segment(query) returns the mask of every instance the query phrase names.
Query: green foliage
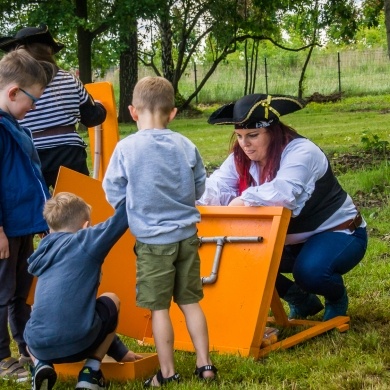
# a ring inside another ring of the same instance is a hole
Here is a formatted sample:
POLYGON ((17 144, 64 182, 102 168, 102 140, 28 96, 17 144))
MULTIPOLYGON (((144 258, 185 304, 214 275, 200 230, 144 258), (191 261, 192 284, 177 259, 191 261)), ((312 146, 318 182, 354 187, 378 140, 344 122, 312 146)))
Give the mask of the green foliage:
POLYGON ((363 134, 361 138, 361 141, 365 150, 373 152, 379 152, 385 154, 389 143, 387 140, 383 140, 376 134, 371 134, 367 132, 363 132, 363 134))
POLYGON ((362 20, 363 24, 369 28, 373 27, 377 27, 379 23, 380 14, 383 13, 384 1, 382 0, 363 0, 362 3, 362 14, 363 18, 362 20))
POLYGON ((376 24, 375 28, 369 24, 367 27, 364 23, 359 30, 356 36, 356 47, 360 48, 365 47, 381 47, 386 50, 387 46, 387 42, 385 23, 385 17, 383 10, 377 15, 376 20, 376 24))

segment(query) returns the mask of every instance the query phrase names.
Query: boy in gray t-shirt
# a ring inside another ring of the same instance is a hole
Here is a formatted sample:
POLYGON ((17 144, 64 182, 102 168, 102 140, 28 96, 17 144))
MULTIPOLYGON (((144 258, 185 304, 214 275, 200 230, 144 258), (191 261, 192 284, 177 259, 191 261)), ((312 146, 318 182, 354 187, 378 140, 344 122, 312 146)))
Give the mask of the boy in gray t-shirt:
POLYGON ((203 297, 198 250, 197 224, 200 220, 200 214, 195 205, 195 201, 200 198, 205 188, 206 172, 199 153, 194 144, 184 136, 167 129, 168 123, 173 120, 176 114, 174 90, 170 82, 162 77, 145 77, 138 82, 134 90, 132 105, 128 107, 133 118, 137 123, 138 132, 127 137, 118 143, 111 158, 103 183, 108 201, 114 206, 126 198, 126 208, 130 230, 136 238, 135 250, 137 257, 137 305, 152 310, 152 329, 160 365, 160 370, 145 382, 145 387, 157 387, 169 382, 179 380, 179 375, 175 373, 173 347, 173 330, 169 312, 172 297, 184 314, 189 332, 197 354, 195 373, 200 379, 214 379, 217 371, 210 361, 207 323, 199 302, 203 297))

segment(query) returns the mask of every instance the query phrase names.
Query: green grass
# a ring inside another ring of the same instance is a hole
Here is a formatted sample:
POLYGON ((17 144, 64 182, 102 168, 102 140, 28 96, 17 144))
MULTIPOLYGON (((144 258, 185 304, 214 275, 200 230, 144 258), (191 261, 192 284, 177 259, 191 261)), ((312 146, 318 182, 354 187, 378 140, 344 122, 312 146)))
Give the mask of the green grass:
MULTIPOLYGON (((362 213, 368 224, 369 244, 366 256, 360 264, 345 276, 350 299, 349 313, 351 329, 344 333, 333 330, 284 351, 277 351, 258 361, 237 356, 212 354, 212 359, 219 369, 219 383, 206 386, 197 382, 192 376, 196 358, 193 353, 177 351, 175 355, 177 370, 182 375, 183 383, 167 388, 186 389, 232 389, 351 390, 366 389, 385 390, 390 388, 390 283, 389 270, 390 216, 389 197, 390 169, 385 161, 370 169, 362 168, 339 176, 340 181, 348 192, 354 195, 362 191, 366 194, 375 192, 374 196, 383 197, 384 201, 381 205, 361 209, 362 213)), ((286 117, 286 122, 314 141, 328 153, 342 153, 362 150, 361 136, 363 131, 368 131, 388 141, 390 117, 386 111, 389 105, 389 96, 346 99, 341 103, 320 105, 310 104, 306 109, 286 117)), ((231 130, 229 126, 216 127, 207 124, 207 117, 212 109, 208 107, 199 119, 180 117, 173 122, 171 128, 189 137, 198 147, 206 163, 218 166, 226 156, 231 130)), ((109 389, 142 389, 142 382, 138 380, 125 383, 112 382, 109 389)), ((133 339, 124 338, 125 342, 135 351, 146 352, 154 349, 139 346, 133 339)), ((0 381, 0 389, 28 389, 28 385, 18 385, 0 381)), ((74 389, 75 380, 57 382, 55 389, 74 389)), ((121 126, 121 137, 135 130, 135 126, 121 126)))

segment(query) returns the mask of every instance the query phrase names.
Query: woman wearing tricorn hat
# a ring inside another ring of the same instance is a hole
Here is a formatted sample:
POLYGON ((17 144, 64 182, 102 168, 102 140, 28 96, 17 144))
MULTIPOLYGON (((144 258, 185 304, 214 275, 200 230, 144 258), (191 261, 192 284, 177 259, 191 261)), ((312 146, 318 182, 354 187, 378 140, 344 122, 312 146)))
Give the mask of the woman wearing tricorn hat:
POLYGON ((208 120, 212 124, 234 124, 232 152, 219 168, 207 180, 205 193, 198 202, 199 205, 262 206, 282 206, 292 210, 292 217, 290 221, 276 284, 277 293, 288 303, 290 310, 289 319, 305 318, 319 313, 324 307, 317 295, 325 297, 325 311, 322 320, 328 320, 340 315, 346 315, 348 304, 348 297, 342 276, 356 266, 364 256, 367 245, 366 225, 351 198, 341 187, 333 173, 329 161, 319 147, 280 121, 280 116, 288 114, 303 108, 306 102, 292 96, 277 95, 252 94, 243 97, 236 102, 225 105, 213 113, 208 120), (283 273, 292 273, 293 280, 286 277, 283 273))
MULTIPOLYGON (((32 104, 36 108, 27 114, 20 124, 30 129, 42 164, 42 170, 47 186, 54 188, 60 165, 64 166, 84 174, 89 175, 87 163, 86 145, 76 130, 76 125, 80 122, 88 127, 99 125, 105 120, 106 111, 103 105, 93 100, 79 79, 68 72, 58 68, 58 72, 51 83, 47 87, 39 100, 33 100, 32 104)), ((35 59, 57 64, 54 55, 64 48, 64 44, 54 39, 45 24, 38 27, 24 27, 13 36, 0 38, 0 49, 7 52, 19 47, 24 47, 35 59)))

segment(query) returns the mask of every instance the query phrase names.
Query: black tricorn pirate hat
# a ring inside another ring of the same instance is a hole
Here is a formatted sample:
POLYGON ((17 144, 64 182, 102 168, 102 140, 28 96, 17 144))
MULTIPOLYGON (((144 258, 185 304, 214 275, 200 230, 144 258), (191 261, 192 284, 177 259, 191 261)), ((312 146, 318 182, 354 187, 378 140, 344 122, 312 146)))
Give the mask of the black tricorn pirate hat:
POLYGON ((0 37, 0 49, 6 52, 8 52, 14 49, 20 45, 34 43, 40 43, 45 44, 52 47, 54 53, 59 52, 66 45, 54 39, 48 29, 47 25, 42 24, 40 27, 26 27, 21 29, 12 37, 0 37))
POLYGON ((299 110, 305 107, 306 103, 304 100, 296 97, 284 95, 251 94, 243 97, 235 102, 224 105, 211 114, 208 120, 209 124, 234 124, 236 128, 254 128, 267 127, 273 122, 277 122, 279 117, 299 110))

